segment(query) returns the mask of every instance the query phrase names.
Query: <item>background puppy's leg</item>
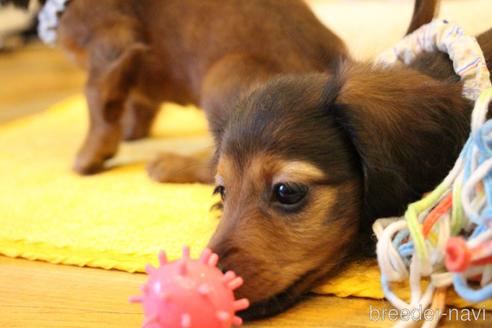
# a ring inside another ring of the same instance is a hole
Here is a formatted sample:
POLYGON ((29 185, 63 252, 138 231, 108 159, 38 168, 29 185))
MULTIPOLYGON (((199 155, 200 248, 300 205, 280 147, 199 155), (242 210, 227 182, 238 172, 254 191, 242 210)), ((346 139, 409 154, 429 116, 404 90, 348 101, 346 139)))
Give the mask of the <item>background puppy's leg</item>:
POLYGON ((123 133, 123 139, 128 141, 141 139, 148 137, 155 117, 159 110, 160 105, 142 97, 134 94, 133 94, 127 99, 125 112, 122 119, 123 133))
POLYGON ((105 45, 95 46, 94 49, 111 49, 103 54, 109 53, 108 57, 101 56, 101 52, 95 52, 90 62, 89 78, 86 87, 86 95, 89 108, 89 129, 84 143, 77 156, 74 169, 81 174, 90 174, 101 170, 105 160, 111 157, 116 153, 121 137, 121 131, 120 120, 123 112, 126 99, 137 71, 139 56, 148 49, 141 44, 136 43, 127 47, 114 59, 110 61, 111 55, 118 54, 118 50, 110 48, 111 43, 105 45))
POLYGON ((77 155, 74 167, 75 171, 82 174, 89 174, 97 172, 103 168, 103 164, 105 160, 111 158, 116 152, 120 138, 121 132, 119 124, 119 107, 123 106, 123 99, 115 100, 108 104, 102 100, 97 86, 93 83, 88 83, 86 87, 86 94, 89 110, 89 128, 84 142, 77 155))
MULTIPOLYGON (((219 149, 222 132, 237 102, 242 96, 246 95, 258 84, 271 78, 275 73, 273 65, 246 55, 234 54, 225 57, 217 61, 209 70, 203 80, 200 105, 205 111, 211 133, 214 137, 216 149, 219 149)), ((184 156, 173 154, 162 154, 150 163, 147 167, 148 174, 153 179, 160 182, 196 182, 209 183, 213 182, 215 173, 215 162, 211 152, 197 154, 197 156, 184 156)))

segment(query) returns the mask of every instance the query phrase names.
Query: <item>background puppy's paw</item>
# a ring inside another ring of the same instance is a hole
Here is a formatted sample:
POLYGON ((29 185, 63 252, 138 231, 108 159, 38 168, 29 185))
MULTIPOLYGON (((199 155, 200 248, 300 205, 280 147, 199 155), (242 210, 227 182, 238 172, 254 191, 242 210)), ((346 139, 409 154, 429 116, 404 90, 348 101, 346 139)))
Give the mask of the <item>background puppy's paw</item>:
POLYGON ((155 159, 150 162, 147 166, 147 171, 150 178, 158 182, 177 183, 194 183, 198 182, 205 183, 210 183, 212 180, 212 174, 207 160, 203 160, 202 158, 169 153, 162 153, 155 159))
POLYGON ((105 161, 111 159, 115 155, 117 148, 117 144, 112 144, 108 143, 103 146, 95 145, 95 147, 93 143, 88 143, 83 146, 80 150, 76 157, 75 162, 73 167, 74 171, 82 175, 88 175, 97 173, 104 170, 105 166, 105 161))
POLYGON ((79 153, 77 156, 73 167, 74 171, 82 175, 88 175, 98 173, 104 169, 104 162, 113 156, 94 157, 89 155, 85 153, 79 153))

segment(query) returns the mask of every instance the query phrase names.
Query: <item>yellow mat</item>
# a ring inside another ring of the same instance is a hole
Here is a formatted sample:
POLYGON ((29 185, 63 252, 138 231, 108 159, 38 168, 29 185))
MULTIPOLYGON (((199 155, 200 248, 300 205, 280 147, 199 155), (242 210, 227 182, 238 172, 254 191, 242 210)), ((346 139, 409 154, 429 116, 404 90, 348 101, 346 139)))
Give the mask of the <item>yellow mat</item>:
MULTIPOLYGON (((146 263, 156 261, 156 253, 164 248, 172 259, 179 256, 182 245, 190 244, 194 257, 205 246, 217 222, 216 216, 208 211, 213 201, 211 195, 212 187, 198 184, 180 185, 154 183, 148 179, 144 170, 144 163, 161 151, 193 152, 210 146, 211 142, 206 132, 206 123, 202 113, 195 109, 166 105, 160 116, 153 132, 154 138, 124 145, 116 158, 110 162, 111 169, 104 173, 90 177, 79 177, 70 170, 74 155, 85 132, 87 123, 85 103, 80 95, 57 105, 45 112, 12 122, 0 125, 0 253, 9 256, 66 264, 123 270, 131 272, 142 271, 146 263)), ((343 297, 354 296, 381 299, 383 295, 379 282, 379 272, 374 261, 354 264, 338 277, 317 288, 315 292, 343 297)), ((459 306, 467 305, 452 295, 450 303, 459 306)), ((409 295, 407 290, 400 288, 402 293, 409 295)), ((486 307, 492 310, 492 301, 486 307)))

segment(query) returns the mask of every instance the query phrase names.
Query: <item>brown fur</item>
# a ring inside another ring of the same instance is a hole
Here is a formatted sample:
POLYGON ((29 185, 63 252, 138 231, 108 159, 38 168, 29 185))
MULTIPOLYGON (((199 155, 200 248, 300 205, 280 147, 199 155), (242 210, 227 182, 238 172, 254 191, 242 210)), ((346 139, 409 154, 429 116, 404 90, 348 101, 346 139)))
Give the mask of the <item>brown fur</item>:
MULTIPOLYGON (((218 150, 218 184, 224 194, 222 220, 209 245, 223 257, 221 264, 224 269, 233 269, 245 278, 245 286, 238 290, 240 295, 249 297, 254 305, 242 315, 249 319, 278 312, 292 304, 300 295, 322 279, 333 274, 353 257, 372 250, 370 228, 375 218, 402 215, 407 205, 435 187, 451 168, 468 135, 472 103, 461 96, 462 86, 454 73, 448 71, 449 60, 439 54, 419 56, 411 67, 399 66, 387 69, 361 63, 345 62, 333 75, 321 74, 282 77, 268 83, 240 102, 225 128, 218 150), (275 200, 277 181, 271 176, 286 176, 279 182, 302 185, 306 195, 298 206, 282 205, 275 200), (286 163, 300 163, 299 172, 305 165, 312 166, 322 172, 322 176, 314 180, 282 173, 286 163), (431 63, 436 70, 430 73, 424 63, 431 63)), ((492 29, 478 37, 489 67, 492 62, 492 29)))
POLYGON ((193 156, 188 156, 170 153, 163 153, 153 160, 147 165, 147 170, 151 178, 156 181, 171 183, 189 183, 190 181, 204 183, 213 183, 212 179, 214 172, 209 162, 210 160, 210 154, 207 150, 199 154, 193 154, 193 156))

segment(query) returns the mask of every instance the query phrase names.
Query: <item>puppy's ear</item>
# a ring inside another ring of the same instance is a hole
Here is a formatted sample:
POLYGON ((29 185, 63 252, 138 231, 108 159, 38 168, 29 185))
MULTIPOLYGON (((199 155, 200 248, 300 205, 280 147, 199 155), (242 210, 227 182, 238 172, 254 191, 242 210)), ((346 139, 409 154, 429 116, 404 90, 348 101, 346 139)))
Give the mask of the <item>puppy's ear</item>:
POLYGON ((461 97, 461 85, 439 82, 410 69, 403 68, 387 70, 379 69, 366 65, 344 64, 328 84, 324 98, 326 108, 351 141, 359 156, 364 182, 364 207, 365 223, 369 223, 375 218, 402 214, 408 203, 421 197, 423 193, 432 189, 447 173, 456 159, 468 133, 469 114, 471 107, 469 103, 461 97))

